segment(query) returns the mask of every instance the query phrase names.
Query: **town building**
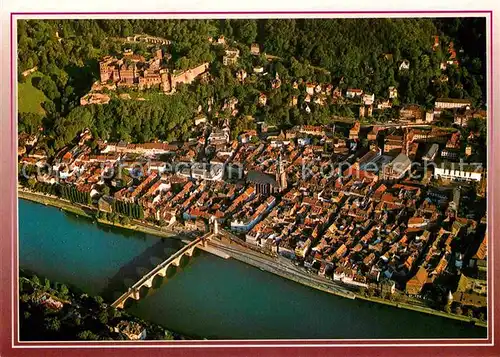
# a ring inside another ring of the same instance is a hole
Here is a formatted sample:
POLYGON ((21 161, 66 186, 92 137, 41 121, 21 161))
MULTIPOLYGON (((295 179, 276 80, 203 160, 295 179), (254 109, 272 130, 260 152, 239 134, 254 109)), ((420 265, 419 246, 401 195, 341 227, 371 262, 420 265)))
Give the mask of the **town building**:
POLYGON ((410 69, 410 62, 406 59, 402 61, 399 67, 399 71, 408 70, 410 69))
POLYGON ((392 86, 391 85, 388 89, 389 94, 389 98, 392 99, 396 99, 398 96, 398 91, 396 87, 392 86))
POLYGON ((392 153, 392 154, 401 152, 404 146, 404 143, 403 136, 395 135, 390 135, 385 138, 384 143, 384 153, 392 153))
POLYGON ((414 295, 412 296, 418 295, 420 294, 426 282, 428 277, 428 273, 426 269, 422 266, 420 266, 416 274, 406 283, 406 287, 405 292, 409 295, 414 295))
POLYGON ((446 98, 438 98, 435 102, 435 108, 440 109, 458 109, 465 108, 469 109, 472 104, 470 100, 466 99, 446 98))
POLYGON ((361 128, 359 121, 355 122, 354 126, 350 129, 349 134, 349 139, 355 140, 359 139, 360 126, 361 128))
POLYGON ((439 149, 439 145, 434 143, 431 146, 427 153, 423 156, 423 160, 430 161, 434 161, 434 160, 439 149))
POLYGON ((232 49, 227 49, 225 50, 225 54, 223 57, 223 64, 226 66, 234 65, 237 63, 239 56, 240 52, 239 49, 235 49, 231 48, 232 49))
POLYGON ((258 43, 252 43, 250 47, 250 52, 252 55, 256 55, 256 56, 260 55, 260 47, 258 43))
POLYGON ((383 171, 384 179, 391 180, 400 179, 410 170, 411 164, 411 160, 406 155, 401 153, 395 159, 385 166, 383 171))
POLYGON ((374 94, 368 94, 366 93, 362 95, 362 100, 365 106, 371 106, 374 102, 375 98, 374 94))
POLYGON ((400 119, 404 120, 413 121, 421 121, 423 117, 423 112, 422 108, 418 105, 408 105, 400 109, 400 119))
POLYGON ((367 139, 370 141, 375 141, 377 140, 380 129, 380 127, 376 126, 375 125, 369 133, 368 132, 367 139))
POLYGON ((146 339, 146 335, 147 331, 142 325, 136 322, 132 321, 124 321, 124 320, 119 322, 117 326, 114 327, 114 331, 122 334, 126 336, 130 340, 142 340, 146 339))
POLYGON ((483 169, 481 164, 473 164, 455 163, 443 162, 441 166, 434 169, 434 175, 436 178, 440 178, 452 180, 457 181, 474 181, 478 182, 481 181, 483 169))
POLYGON ((434 112, 432 111, 426 111, 425 116, 425 121, 426 123, 430 123, 434 121, 434 112))
POLYGON ((349 88, 346 93, 346 97, 349 98, 354 99, 352 98, 361 97, 363 94, 363 90, 361 89, 349 88))

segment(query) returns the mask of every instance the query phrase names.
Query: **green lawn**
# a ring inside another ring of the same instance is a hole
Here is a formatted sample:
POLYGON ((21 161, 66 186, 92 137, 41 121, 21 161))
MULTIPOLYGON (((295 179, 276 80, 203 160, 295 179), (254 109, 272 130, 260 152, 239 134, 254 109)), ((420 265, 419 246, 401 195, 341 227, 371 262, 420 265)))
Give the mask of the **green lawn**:
POLYGON ((45 114, 45 112, 41 105, 45 101, 49 101, 46 97, 43 92, 33 86, 32 79, 41 77, 40 72, 36 72, 31 75, 27 77, 25 83, 18 83, 18 110, 20 113, 25 112, 30 112, 37 113, 43 115, 45 114))

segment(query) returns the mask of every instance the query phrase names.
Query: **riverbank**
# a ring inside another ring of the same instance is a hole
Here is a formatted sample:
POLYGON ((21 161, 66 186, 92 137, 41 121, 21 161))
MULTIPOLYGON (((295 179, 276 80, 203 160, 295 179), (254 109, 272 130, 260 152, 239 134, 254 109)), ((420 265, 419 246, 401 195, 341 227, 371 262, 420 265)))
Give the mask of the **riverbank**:
POLYGON ((209 241, 209 246, 214 246, 219 250, 226 253, 236 260, 289 280, 319 290, 345 298, 354 299, 355 295, 350 291, 339 285, 332 284, 327 280, 324 282, 313 276, 301 271, 292 265, 287 266, 278 258, 273 259, 258 252, 255 252, 234 243, 229 245, 225 244, 220 244, 215 240, 209 241))
POLYGON ((466 316, 454 314, 449 314, 445 312, 427 307, 401 302, 393 301, 373 296, 371 297, 360 294, 354 290, 347 290, 347 287, 329 280, 303 272, 292 264, 281 259, 276 259, 273 264, 269 264, 270 258, 257 252, 250 252, 244 248, 235 244, 231 247, 224 245, 219 245, 213 241, 209 244, 215 244, 219 249, 228 253, 235 259, 286 279, 294 281, 303 285, 335 295, 351 299, 359 299, 367 301, 410 310, 432 315, 474 324, 477 326, 487 328, 487 323, 466 316), (261 258, 257 258, 260 254, 261 258))
POLYGON ((153 340, 186 340, 184 336, 164 328, 159 325, 131 315, 125 311, 119 311, 109 306, 98 296, 90 296, 73 286, 55 282, 27 270, 20 269, 19 273, 20 279, 19 287, 20 331, 21 340, 31 341, 42 338, 48 340, 64 341, 79 340, 125 340, 137 339, 137 336, 133 336, 122 330, 120 326, 126 326, 133 324, 146 332, 144 339, 153 340))
MULTIPOLYGON (((206 251, 225 259, 229 256, 236 260, 308 287, 335 295, 351 299, 359 299, 433 315, 475 324, 482 327, 486 327, 486 323, 460 315, 452 314, 429 308, 401 302, 396 302, 375 297, 368 297, 360 294, 344 285, 308 273, 297 267, 291 262, 283 258, 270 256, 240 245, 233 240, 227 239, 218 241, 213 240, 209 246, 214 249, 206 251), (214 254, 215 250, 220 254, 214 254)), ((80 207, 55 197, 23 191, 19 191, 19 197, 35 202, 56 207, 66 211, 93 219, 95 215, 96 209, 92 211, 91 207, 80 207)), ((175 238, 182 239, 182 235, 189 237, 193 232, 171 231, 167 233, 159 228, 154 229, 141 225, 123 225, 105 221, 98 223, 166 238, 175 238)))
POLYGON ((433 309, 427 307, 414 305, 402 302, 391 301, 389 300, 376 297, 369 297, 358 294, 356 294, 356 298, 368 301, 387 305, 399 308, 402 308, 432 315, 447 318, 461 321, 473 324, 479 327, 487 328, 487 323, 474 318, 470 318, 466 316, 454 314, 449 314, 443 311, 433 309))
POLYGON ((67 212, 68 212, 94 220, 94 219, 100 224, 139 232, 152 235, 163 238, 184 239, 195 232, 183 230, 154 227, 152 227, 136 220, 131 220, 132 224, 128 225, 124 225, 120 223, 95 218, 97 211, 96 207, 78 205, 74 204, 69 201, 64 200, 58 197, 22 190, 18 190, 18 198, 25 199, 34 202, 55 207, 67 212))
POLYGON ((18 196, 19 198, 27 200, 45 205, 49 205, 60 209, 69 212, 85 217, 89 218, 93 218, 92 214, 90 213, 94 211, 90 208, 85 209, 80 206, 75 205, 70 202, 54 196, 41 194, 19 189, 18 190, 18 196))

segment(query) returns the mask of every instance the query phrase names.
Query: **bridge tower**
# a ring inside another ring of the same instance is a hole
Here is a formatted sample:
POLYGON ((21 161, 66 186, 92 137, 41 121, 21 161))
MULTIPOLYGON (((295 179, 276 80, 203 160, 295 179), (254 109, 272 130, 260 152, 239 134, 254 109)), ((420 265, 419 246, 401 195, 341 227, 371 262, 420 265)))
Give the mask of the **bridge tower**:
POLYGON ((215 216, 211 216, 209 220, 210 229, 213 234, 216 235, 219 233, 218 228, 218 222, 215 216))

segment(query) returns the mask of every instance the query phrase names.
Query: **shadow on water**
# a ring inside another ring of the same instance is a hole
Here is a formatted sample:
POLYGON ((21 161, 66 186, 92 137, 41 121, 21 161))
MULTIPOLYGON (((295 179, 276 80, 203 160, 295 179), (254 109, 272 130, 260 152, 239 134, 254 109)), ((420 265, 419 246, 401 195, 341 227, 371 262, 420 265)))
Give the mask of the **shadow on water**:
MULTIPOLYGON (((171 279, 178 275, 182 275, 183 270, 188 267, 197 254, 195 253, 191 257, 184 255, 181 259, 179 267, 176 267, 172 265, 168 268, 166 277, 157 276, 154 280, 152 288, 143 287, 140 291, 140 295, 141 299, 146 298, 154 294, 159 290, 165 286, 171 279)), ((198 252, 197 251, 196 248, 194 252, 198 252)))
MULTIPOLYGON (((109 279, 106 288, 99 294, 105 299, 109 301, 113 301, 146 274, 177 251, 182 248, 183 242, 173 239, 165 239, 159 241, 139 255, 121 267, 116 274, 109 279)), ((200 255, 195 248, 193 257, 184 256, 181 259, 180 266, 176 267, 172 265, 169 266, 166 277, 156 276, 153 282, 153 288, 142 287, 140 291, 141 298, 146 297, 150 295, 159 289, 180 271, 187 267, 194 256, 200 255)))
MULTIPOLYGON (((193 259, 201 253, 196 248, 191 258, 185 255, 181 258, 181 261, 179 267, 172 266, 171 264, 167 270, 167 273, 165 277, 162 277, 158 275, 154 278, 153 282, 153 286, 150 288, 143 286, 139 291, 140 298, 141 300, 150 296, 154 294, 162 288, 173 278, 180 273, 187 267, 189 266, 193 259)), ((138 305, 138 301, 130 297, 125 301, 124 308, 127 309, 138 305)), ((122 281, 123 288, 120 290, 115 290, 111 292, 114 293, 113 301, 114 300, 119 297, 128 287, 122 281)), ((132 283, 129 279, 130 285, 131 285, 137 281, 140 277, 139 275, 136 280, 132 283)), ((113 290, 108 288, 105 290, 113 290)), ((104 295, 104 293, 100 295, 104 295)))

